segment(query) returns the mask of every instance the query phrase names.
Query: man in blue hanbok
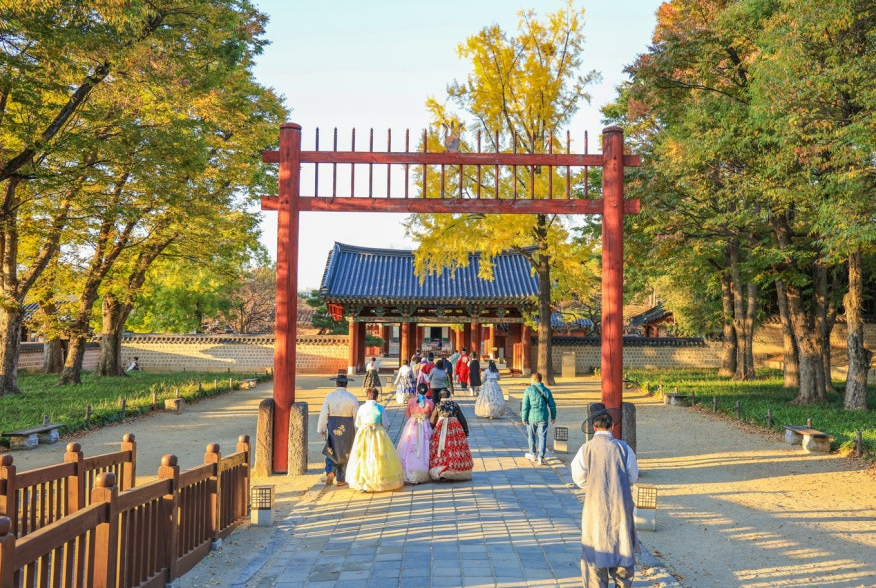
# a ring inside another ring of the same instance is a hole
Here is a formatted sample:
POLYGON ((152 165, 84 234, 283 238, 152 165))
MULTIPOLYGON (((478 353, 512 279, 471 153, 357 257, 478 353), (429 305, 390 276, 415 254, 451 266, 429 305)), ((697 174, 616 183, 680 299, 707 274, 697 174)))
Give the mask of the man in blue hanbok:
POLYGON ((327 440, 323 452, 326 457, 326 485, 332 485, 336 478, 338 487, 347 485, 345 478, 345 467, 349 459, 355 435, 355 418, 359 407, 359 403, 356 397, 345 388, 349 381, 346 375, 340 373, 335 379, 338 388, 326 396, 320 412, 316 431, 327 440))

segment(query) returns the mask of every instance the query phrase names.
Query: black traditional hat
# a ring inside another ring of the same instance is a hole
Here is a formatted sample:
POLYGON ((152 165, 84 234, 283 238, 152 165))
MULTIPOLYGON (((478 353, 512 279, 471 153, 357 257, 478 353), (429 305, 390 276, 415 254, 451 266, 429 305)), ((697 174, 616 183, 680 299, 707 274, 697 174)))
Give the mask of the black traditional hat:
POLYGON ((336 376, 328 379, 335 381, 339 385, 345 385, 349 382, 355 381, 351 379, 345 374, 340 373, 336 376))

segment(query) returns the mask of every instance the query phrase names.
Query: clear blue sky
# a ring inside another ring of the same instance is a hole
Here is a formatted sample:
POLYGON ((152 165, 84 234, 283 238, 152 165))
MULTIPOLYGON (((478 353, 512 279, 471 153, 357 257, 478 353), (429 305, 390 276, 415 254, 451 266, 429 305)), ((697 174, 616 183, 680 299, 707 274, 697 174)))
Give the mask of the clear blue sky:
MULTIPOLYGON (((562 0, 442 0, 436 3, 419 0, 254 0, 259 9, 271 17, 266 36, 271 42, 256 64, 255 75, 260 83, 273 88, 282 96, 291 112, 290 120, 303 126, 304 149, 312 149, 313 130, 320 127, 324 144, 335 126, 348 145, 351 128, 355 128, 363 146, 370 128, 382 139, 390 128, 394 137, 402 137, 406 128, 416 137, 429 123, 425 103, 429 96, 443 101, 448 82, 466 79, 471 66, 457 57, 456 46, 485 27, 497 22, 508 34, 517 34, 518 10, 533 8, 540 18, 566 5, 562 0)), ((575 5, 585 7, 585 35, 584 70, 601 72, 602 80, 590 86, 591 105, 583 105, 571 127, 573 150, 582 150, 584 131, 589 132, 591 151, 596 151, 602 126, 598 107, 613 100, 615 87, 624 79, 623 69, 650 44, 660 0, 577 0, 575 5)), ((301 213, 298 290, 318 288, 328 254, 335 241, 363 246, 410 249, 414 245, 406 240, 400 223, 404 215, 371 213, 307 213, 301 213)), ((263 213, 263 243, 276 258, 276 213, 263 213)))

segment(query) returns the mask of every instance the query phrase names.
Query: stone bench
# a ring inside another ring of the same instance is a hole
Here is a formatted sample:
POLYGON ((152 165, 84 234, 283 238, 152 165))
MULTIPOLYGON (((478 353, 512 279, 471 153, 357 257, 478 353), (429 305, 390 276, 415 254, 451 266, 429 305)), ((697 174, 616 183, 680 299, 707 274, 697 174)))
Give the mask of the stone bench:
POLYGON ((809 452, 829 452, 833 438, 832 436, 823 432, 805 426, 787 425, 783 425, 786 430, 785 435, 785 441, 790 444, 795 445, 802 445, 803 450, 809 452))
POLYGON ((663 396, 664 404, 676 406, 686 406, 688 403, 688 395, 680 393, 665 393, 663 396))
POLYGON ((10 449, 14 450, 19 449, 33 449, 40 443, 50 444, 59 441, 59 433, 58 429, 64 426, 63 424, 55 424, 46 422, 42 425, 31 428, 2 433, 2 437, 10 437, 10 449))

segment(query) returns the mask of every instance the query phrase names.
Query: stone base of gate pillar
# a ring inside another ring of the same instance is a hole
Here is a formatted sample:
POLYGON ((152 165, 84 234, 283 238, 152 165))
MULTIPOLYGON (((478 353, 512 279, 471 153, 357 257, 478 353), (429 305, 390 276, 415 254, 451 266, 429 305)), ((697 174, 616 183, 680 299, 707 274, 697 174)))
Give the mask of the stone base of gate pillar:
POLYGON ((304 402, 297 402, 292 404, 290 412, 289 430, 288 461, 288 466, 287 475, 292 476, 298 476, 306 474, 308 463, 308 404, 304 402))
POLYGON ((622 402, 622 419, 621 423, 622 429, 622 439, 632 448, 634 453, 636 452, 637 441, 636 440, 636 408, 635 404, 627 402, 622 402))
POLYGON ((273 398, 268 398, 261 401, 259 405, 256 439, 255 456, 252 472, 252 477, 265 477, 270 476, 273 472, 273 434, 274 402, 273 398))

